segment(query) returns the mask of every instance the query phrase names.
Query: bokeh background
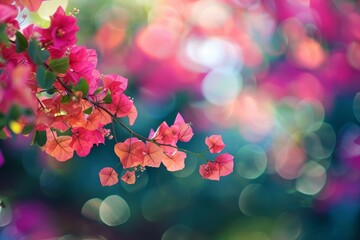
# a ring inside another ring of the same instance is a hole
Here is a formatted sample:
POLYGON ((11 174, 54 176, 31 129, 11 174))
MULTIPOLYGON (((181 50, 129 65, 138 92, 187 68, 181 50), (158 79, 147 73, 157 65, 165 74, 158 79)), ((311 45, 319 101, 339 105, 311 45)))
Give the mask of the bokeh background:
MULTIPOLYGON (((140 114, 133 129, 144 135, 165 120, 171 124, 178 111, 191 123, 196 133, 192 141, 183 146, 188 149, 201 152, 206 149, 203 138, 212 134, 222 134, 226 146, 225 150, 235 156, 234 173, 218 182, 203 180, 198 172, 198 166, 204 162, 191 156, 186 159, 186 169, 171 174, 164 169, 147 169, 137 180, 135 185, 118 184, 112 187, 101 187, 97 171, 106 166, 114 166, 118 161, 113 151, 113 141, 97 148, 86 158, 76 158, 64 163, 58 162, 29 144, 30 140, 20 136, 0 143, 0 198, 4 206, 0 207, 0 240, 23 239, 124 239, 137 240, 146 239, 255 240, 360 239, 360 130, 359 126, 360 114, 360 51, 360 1, 350 0, 112 0, 105 1, 85 0, 49 0, 44 3, 38 13, 23 13, 28 15, 22 26, 32 22, 47 27, 49 17, 60 4, 70 13, 74 7, 81 10, 77 17, 81 29, 77 35, 79 43, 97 50, 99 58, 98 67, 102 73, 116 73, 128 77, 130 86, 126 94, 133 97, 140 114)), ((118 127, 117 134, 119 138, 127 138, 127 134, 118 127)))

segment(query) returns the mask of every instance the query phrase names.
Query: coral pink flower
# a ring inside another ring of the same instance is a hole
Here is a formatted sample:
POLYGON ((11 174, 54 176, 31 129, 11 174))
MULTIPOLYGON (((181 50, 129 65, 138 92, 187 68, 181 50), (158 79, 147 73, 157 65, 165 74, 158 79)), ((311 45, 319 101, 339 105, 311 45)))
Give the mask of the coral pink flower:
POLYGON ((219 153, 224 149, 225 145, 222 140, 222 139, 221 135, 213 135, 209 137, 206 137, 205 142, 209 149, 210 153, 219 153))
POLYGON ((145 149, 145 143, 136 138, 130 138, 122 142, 118 142, 120 143, 115 144, 114 148, 115 154, 119 157, 120 161, 122 164, 124 169, 126 168, 130 168, 135 167, 139 165, 143 165, 144 159, 144 155, 143 153, 145 149))
POLYGON ((234 156, 231 155, 227 153, 224 154, 222 154, 216 157, 215 162, 218 163, 219 167, 219 172, 220 176, 226 176, 233 172, 234 164, 234 160, 233 162, 234 156))
POLYGON ((174 154, 176 151, 175 147, 171 147, 171 146, 176 146, 176 144, 179 139, 179 135, 180 131, 179 126, 175 125, 169 126, 166 122, 162 122, 152 137, 156 142, 167 145, 172 145, 170 146, 163 146, 162 147, 164 151, 165 152, 170 155, 174 154))
POLYGON ((111 94, 113 95, 117 93, 122 93, 127 87, 128 83, 128 79, 125 78, 119 75, 113 74, 107 74, 109 75, 105 75, 103 78, 104 87, 110 90, 111 94))
POLYGON ((126 171, 124 175, 121 178, 121 180, 128 184, 134 184, 136 181, 136 176, 134 171, 126 171))
POLYGON ((200 165, 199 172, 202 177, 206 179, 212 180, 216 180, 219 181, 220 179, 219 163, 215 162, 208 161, 208 163, 200 165))
POLYGON ((234 164, 233 160, 233 156, 227 153, 217 156, 214 162, 210 161, 209 161, 205 164, 200 165, 199 172, 203 178, 211 180, 215 180, 219 181, 221 176, 226 176, 233 172, 234 164))
POLYGON ((37 11, 40 7, 42 3, 45 0, 16 0, 16 4, 20 7, 21 10, 25 7, 29 9, 29 10, 33 12, 37 11))
POLYGON ((162 162, 168 171, 178 171, 184 169, 185 165, 184 161, 187 156, 185 152, 179 151, 177 151, 171 154, 165 154, 165 156, 162 160, 162 162))
POLYGON ((111 167, 106 167, 102 169, 101 169, 99 173, 99 175, 100 181, 102 186, 111 186, 115 184, 119 181, 118 178, 118 173, 111 167))
POLYGON ((178 113, 175 120, 174 125, 175 125, 179 127, 179 137, 178 137, 180 141, 186 142, 190 141, 190 140, 194 134, 190 124, 186 123, 185 122, 183 118, 180 113, 178 113))

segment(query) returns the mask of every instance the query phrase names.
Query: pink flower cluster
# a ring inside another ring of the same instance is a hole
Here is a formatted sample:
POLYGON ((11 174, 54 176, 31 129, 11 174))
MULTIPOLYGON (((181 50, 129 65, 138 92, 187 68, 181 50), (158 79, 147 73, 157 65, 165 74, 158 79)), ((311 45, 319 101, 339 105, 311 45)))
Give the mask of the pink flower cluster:
POLYGON ((76 34, 79 29, 75 16, 67 16, 65 12, 60 6, 50 19, 50 25, 47 29, 31 25, 19 32, 19 26, 16 20, 17 10, 15 6, 0 2, 0 12, 4 13, 0 18, 0 23, 6 27, 5 34, 8 39, 16 39, 8 42, 4 41, 0 43, 0 57, 4 60, 0 64, 1 73, 0 78, 0 112, 5 115, 14 105, 32 110, 34 116, 27 116, 21 115, 16 121, 23 128, 33 127, 34 139, 36 140, 37 134, 45 135, 45 142, 41 145, 43 150, 60 161, 65 161, 73 157, 74 151, 81 157, 88 155, 93 146, 105 142, 105 137, 110 137, 110 132, 103 127, 113 121, 109 113, 119 118, 128 117, 131 126, 137 117, 137 112, 132 100, 124 94, 127 84, 127 78, 113 74, 101 75, 97 69, 97 54, 95 50, 76 45, 76 34), (25 49, 18 49, 22 45, 25 49))
MULTIPOLYGON (((176 145, 178 141, 188 142, 192 138, 193 132, 190 124, 185 122, 180 114, 178 114, 173 125, 169 126, 165 121, 159 126, 156 132, 151 131, 150 138, 145 143, 137 138, 130 138, 122 142, 116 144, 114 150, 123 166, 127 170, 121 179, 128 184, 134 184, 136 180, 135 171, 138 169, 142 170, 146 167, 160 167, 161 163, 165 166, 168 171, 175 171, 182 170, 185 166, 186 150, 181 151, 176 145)), ((205 164, 200 165, 199 172, 204 179, 215 180, 219 181, 221 176, 226 176, 233 172, 234 162, 234 156, 225 153, 217 156, 214 161, 209 161, 205 164)), ((110 186, 118 183, 118 173, 112 167, 104 167, 99 173, 100 181, 103 186, 110 186)), ((219 153, 223 150, 225 146, 220 135, 213 135, 206 138, 205 142, 210 153, 219 153)))
MULTIPOLYGON (((231 155, 227 153, 223 154, 221 154, 216 157, 214 161, 209 161, 205 164, 201 164, 199 171, 202 177, 206 179, 215 180, 219 181, 221 176, 226 176, 233 172, 234 162, 233 163, 234 156, 231 155)), ((219 135, 213 135, 207 138, 206 137, 205 142, 209 149, 210 153, 219 153, 224 149, 225 145, 222 140, 222 137, 219 135)))

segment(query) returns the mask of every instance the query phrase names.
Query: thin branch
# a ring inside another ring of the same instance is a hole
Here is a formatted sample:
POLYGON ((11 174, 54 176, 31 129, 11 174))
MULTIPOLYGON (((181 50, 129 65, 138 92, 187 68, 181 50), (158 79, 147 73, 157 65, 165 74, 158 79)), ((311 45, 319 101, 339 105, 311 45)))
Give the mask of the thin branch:
POLYGON ((115 116, 108 110, 101 105, 88 99, 87 100, 95 106, 102 110, 111 116, 111 118, 117 122, 120 125, 127 131, 132 135, 138 138, 146 141, 150 141, 152 142, 154 141, 150 139, 143 136, 139 134, 138 134, 132 130, 128 127, 115 116))
MULTIPOLYGON (((115 121, 128 132, 131 136, 131 137, 134 136, 142 140, 151 142, 155 144, 160 147, 162 146, 171 147, 176 149, 193 155, 199 158, 205 159, 201 153, 198 153, 187 150, 170 144, 164 144, 156 142, 156 140, 145 137, 135 132, 131 129, 128 127, 122 122, 113 114, 99 103, 91 100, 87 97, 82 98, 86 100, 89 102, 99 109, 105 112, 106 113, 115 121)), ((58 82, 65 88, 65 90, 72 94, 73 94, 73 91, 66 86, 61 80, 60 78, 57 78, 58 82)))
POLYGON ((46 109, 42 102, 41 101, 37 96, 36 98, 41 107, 45 110, 46 109))
POLYGON ((113 134, 114 138, 116 143, 118 143, 116 132, 115 126, 114 122, 112 122, 113 134))
POLYGON ((61 80, 58 76, 56 79, 63 87, 66 91, 72 94, 73 94, 73 91, 66 86, 61 80))

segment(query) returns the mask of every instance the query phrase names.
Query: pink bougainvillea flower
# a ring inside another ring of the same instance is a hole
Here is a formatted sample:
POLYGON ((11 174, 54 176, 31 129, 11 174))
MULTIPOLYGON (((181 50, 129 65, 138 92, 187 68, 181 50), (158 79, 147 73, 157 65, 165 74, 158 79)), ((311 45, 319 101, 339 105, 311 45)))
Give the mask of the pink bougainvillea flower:
POLYGON ((42 100, 43 105, 48 109, 47 113, 52 115, 54 121, 51 126, 63 131, 66 131, 70 126, 77 127, 85 125, 86 121, 85 117, 82 111, 83 111, 82 106, 76 101, 71 101, 65 104, 61 102, 62 97, 63 96, 59 95, 52 98, 42 100), (58 114, 59 112, 63 112, 67 114, 58 114))
POLYGON ((176 148, 171 146, 176 146, 179 136, 179 127, 175 125, 173 125, 169 127, 167 123, 163 121, 160 125, 156 131, 156 132, 152 134, 152 139, 154 139, 157 143, 164 144, 166 145, 161 146, 165 152, 169 155, 171 155, 175 154, 176 150, 176 148))
POLYGON ((233 172, 234 164, 234 160, 233 162, 234 156, 231 155, 227 153, 219 155, 215 159, 215 163, 218 163, 219 167, 219 172, 220 176, 224 176, 228 175, 233 172))
POLYGON ((154 167, 159 167, 162 161, 165 157, 164 152, 163 154, 163 149, 157 145, 151 142, 146 142, 146 145, 144 153, 145 154, 144 159, 144 164, 145 166, 154 167))
POLYGON ((89 139, 88 137, 89 141, 93 144, 96 144, 98 146, 100 143, 103 144, 105 143, 105 140, 104 135, 105 129, 97 129, 93 131, 88 131, 89 139))
POLYGON ((50 23, 50 27, 46 29, 42 29, 41 34, 41 38, 40 38, 44 45, 50 45, 56 48, 62 48, 68 46, 74 45, 77 41, 76 36, 76 32, 80 29, 77 25, 77 19, 73 16, 67 16, 63 8, 59 6, 53 16, 50 17, 51 21, 50 23))
POLYGON ((108 115, 105 111, 98 109, 93 109, 92 113, 86 118, 86 122, 84 123, 83 127, 89 130, 96 130, 101 127, 110 123, 111 123, 112 120, 109 114, 108 115))
MULTIPOLYGON (((24 7, 28 8, 29 10, 33 12, 37 11, 40 7, 42 3, 45 0, 0 0, 0 4, 9 5, 13 4, 15 2, 18 7, 19 5, 19 7, 22 11, 24 7)), ((1 13, 0 15, 1 17, 1 13)))
POLYGON ((120 92, 121 94, 127 87, 128 83, 128 79, 123 77, 119 75, 113 74, 108 74, 110 75, 105 75, 102 80, 103 80, 104 86, 105 88, 109 89, 112 95, 120 92))
POLYGON ((16 0, 16 4, 21 7, 19 8, 22 9, 25 7, 31 11, 33 12, 37 11, 40 7, 42 3, 45 0, 16 0))
POLYGON ((217 156, 214 162, 210 161, 209 161, 205 164, 200 165, 199 172, 203 178, 211 180, 215 180, 219 181, 221 176, 224 176, 228 175, 233 172, 234 163, 233 160, 233 156, 227 153, 217 156))
POLYGON ((209 161, 205 164, 200 165, 199 172, 202 177, 206 179, 212 180, 216 180, 219 181, 220 179, 220 170, 219 163, 215 162, 214 162, 209 161))
POLYGON ((115 154, 119 157, 120 161, 122 164, 124 169, 126 168, 130 168, 135 167, 139 165, 143 165, 144 158, 144 154, 143 154, 145 147, 145 143, 136 138, 130 138, 122 142, 118 142, 120 143, 115 144, 114 148, 115 154))
POLYGON ((129 119, 129 124, 132 125, 133 125, 138 115, 137 109, 133 102, 131 101, 132 102, 132 106, 128 114, 127 115, 129 119))
POLYGON ((124 175, 121 178, 121 180, 128 184, 134 184, 136 181, 136 176, 134 171, 126 171, 124 175))
POLYGON ((72 72, 72 76, 75 80, 80 81, 78 80, 82 77, 86 79, 91 78, 93 78, 93 72, 95 69, 97 65, 98 60, 96 51, 93 49, 87 49, 86 47, 82 46, 75 46, 71 48, 69 56, 69 63, 70 67, 69 71, 72 72))
POLYGON ((12 69, 18 67, 18 65, 26 66, 24 65, 26 64, 20 64, 24 62, 24 54, 18 53, 17 54, 15 45, 11 45, 8 47, 2 47, 0 52, 0 56, 7 62, 0 62, 0 67, 3 68, 5 67, 5 71, 7 69, 12 69))
MULTIPOLYGON (((39 35, 41 33, 37 32, 39 31, 39 27, 38 29, 34 24, 31 24, 29 25, 23 29, 22 28, 22 33, 25 37, 27 39, 34 38, 35 35, 39 35)), ((61 57, 60 55, 59 57, 61 57)))
POLYGON ((112 101, 107 107, 109 111, 113 114, 118 117, 125 117, 129 115, 132 108, 133 103, 129 98, 129 97, 122 93, 117 94, 112 96, 112 101))
POLYGON ((16 18, 18 12, 15 6, 6 5, 1 3, 0 4, 0 23, 6 23, 10 22, 16 18))
POLYGON ((0 4, 9 5, 10 5, 15 1, 13 0, 0 0, 0 4))
POLYGON ((82 157, 87 156, 90 152, 90 151, 94 144, 98 145, 100 143, 104 143, 104 138, 103 134, 99 131, 98 130, 90 131, 84 128, 72 128, 72 140, 70 144, 71 147, 75 150, 78 155, 82 157))
POLYGON ((111 186, 117 183, 118 181, 118 173, 111 167, 106 167, 102 169, 101 169, 99 173, 99 175, 100 181, 102 186, 111 186))
POLYGON ((175 119, 174 125, 178 126, 179 128, 179 134, 178 139, 181 141, 186 142, 190 141, 192 137, 194 134, 192 129, 190 125, 191 124, 185 123, 185 122, 183 118, 180 113, 178 113, 175 119))
POLYGON ((51 130, 47 130, 47 139, 46 143, 42 148, 42 150, 59 161, 63 162, 68 160, 72 158, 73 156, 74 150, 70 145, 71 140, 72 142, 72 137, 70 136, 59 136, 58 138, 56 132, 52 132, 51 130))
POLYGON ((167 144, 175 145, 178 140, 179 134, 179 127, 175 125, 169 126, 168 125, 166 122, 162 122, 154 134, 154 138, 157 142, 167 144))
POLYGON ((18 13, 16 6, 4 4, 3 5, 1 1, 0 3, 0 24, 5 23, 6 23, 6 33, 10 38, 14 37, 15 34, 18 29, 19 31, 19 24, 17 20, 15 19, 18 13))
POLYGON ((155 133, 154 129, 151 128, 149 134, 148 138, 151 139, 155 137, 155 133))
POLYGON ((181 151, 176 151, 176 152, 170 155, 171 154, 165 154, 165 156, 162 161, 168 171, 177 171, 181 170, 185 167, 185 163, 184 162, 186 157, 186 153, 181 151))
POLYGON ((18 65, 14 68, 13 64, 8 64, 0 75, 0 80, 1 84, 0 89, 0 112, 6 113, 10 108, 14 104, 18 104, 19 106, 32 108, 34 109, 37 103, 35 97, 32 93, 30 88, 27 85, 31 76, 31 67, 27 65, 18 65))
POLYGON ((209 137, 206 137, 205 142, 209 149, 210 153, 219 153, 224 149, 225 145, 222 140, 222 139, 221 135, 213 135, 209 137))
POLYGON ((166 122, 161 123, 155 132, 152 129, 148 138, 153 139, 158 143, 163 144, 163 146, 161 146, 166 154, 170 156, 174 155, 176 152, 176 145, 179 140, 184 142, 188 142, 192 138, 193 134, 192 128, 191 128, 190 124, 186 123, 185 122, 182 116, 178 113, 175 120, 173 125, 169 126, 166 122))
POLYGON ((70 147, 72 147, 76 152, 78 156, 83 157, 87 156, 90 152, 91 149, 93 145, 88 139, 87 134, 84 132, 77 132, 75 133, 73 129, 72 131, 73 133, 71 142, 70 143, 70 147))
POLYGON ((35 126, 34 126, 36 130, 41 131, 43 131, 49 128, 54 121, 54 118, 49 114, 45 112, 38 109, 35 113, 36 119, 35 126))

